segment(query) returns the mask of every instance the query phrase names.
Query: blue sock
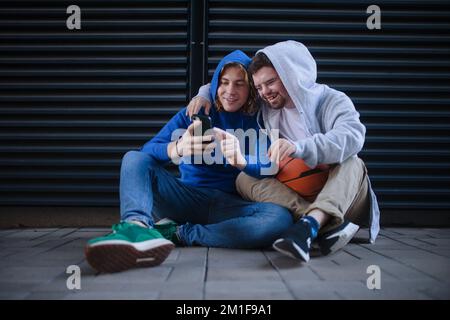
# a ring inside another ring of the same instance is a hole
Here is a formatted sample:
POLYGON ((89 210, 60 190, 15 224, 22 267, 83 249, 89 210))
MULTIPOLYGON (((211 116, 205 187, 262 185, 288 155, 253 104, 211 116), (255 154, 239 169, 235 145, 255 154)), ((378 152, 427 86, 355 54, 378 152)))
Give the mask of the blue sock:
POLYGON ((310 216, 306 216, 302 218, 301 217, 301 221, 307 221, 307 224, 308 222, 311 229, 311 235, 312 239, 311 240, 315 239, 317 236, 317 235, 319 228, 319 224, 317 221, 317 220, 310 216))

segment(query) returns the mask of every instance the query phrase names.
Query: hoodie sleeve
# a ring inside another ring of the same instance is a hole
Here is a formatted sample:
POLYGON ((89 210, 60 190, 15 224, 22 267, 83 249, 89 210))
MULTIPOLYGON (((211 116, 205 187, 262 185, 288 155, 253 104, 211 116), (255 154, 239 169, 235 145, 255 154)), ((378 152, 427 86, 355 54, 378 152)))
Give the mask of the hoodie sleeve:
POLYGON ((139 150, 148 154, 158 161, 161 162, 166 162, 171 161, 167 153, 167 148, 168 144, 181 136, 185 131, 190 124, 189 118, 185 115, 186 111, 185 107, 176 114, 176 115, 172 117, 166 125, 150 140, 139 150))
POLYGON ((366 129, 364 125, 360 122, 359 115, 349 97, 342 93, 330 88, 328 93, 323 99, 318 115, 323 133, 319 133, 315 134, 311 137, 295 142, 297 149, 293 156, 303 159, 307 165, 314 168, 319 164, 341 163, 350 157, 360 152, 364 144, 366 129))
POLYGON ((200 87, 198 92, 196 96, 194 97, 201 97, 207 100, 211 103, 210 93, 210 89, 211 85, 210 83, 207 84, 200 87))

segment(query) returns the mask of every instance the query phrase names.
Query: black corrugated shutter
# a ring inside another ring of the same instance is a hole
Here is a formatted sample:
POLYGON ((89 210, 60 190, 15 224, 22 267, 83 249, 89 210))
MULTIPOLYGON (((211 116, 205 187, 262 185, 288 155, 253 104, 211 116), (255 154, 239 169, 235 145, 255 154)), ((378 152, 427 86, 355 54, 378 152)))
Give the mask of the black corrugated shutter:
POLYGON ((311 1, 211 1, 209 3, 209 19, 208 30, 209 76, 222 55, 234 49, 241 49, 251 56, 256 50, 279 41, 290 39, 302 42, 310 49, 318 64, 318 82, 327 84, 348 94, 354 102, 367 128, 366 144, 360 155, 366 162, 383 210, 446 210, 450 209, 450 49, 449 1, 344 1, 315 0, 311 1), (366 26, 367 6, 377 4, 381 9, 381 30, 368 30, 366 26))
POLYGON ((189 1, 183 1, 21 1, 0 1, 0 205, 60 206, 117 205, 120 159, 126 151, 138 148, 155 133, 185 104, 188 94, 188 27, 189 1), (66 25, 66 8, 73 3, 81 7, 81 30, 67 30, 66 25))
POLYGON ((109 206, 118 204, 117 192, 120 160, 125 151, 137 148, 160 129, 169 118, 184 104, 192 88, 188 86, 189 70, 196 87, 199 77, 189 54, 202 52, 202 40, 207 47, 209 77, 220 57, 238 47, 251 56, 258 49, 282 40, 293 39, 306 43, 319 64, 319 81, 345 92, 352 98, 368 129, 366 144, 361 156, 367 163, 383 210, 449 211, 450 205, 450 129, 450 30, 448 1, 377 1, 382 11, 381 30, 366 29, 367 7, 374 2, 343 0, 276 1, 266 0, 228 1, 198 0, 198 7, 206 6, 205 22, 206 34, 191 36, 188 31, 202 29, 189 24, 193 2, 187 1, 112 0, 108 1, 51 1, 13 0, 0 3, 0 206, 109 206), (67 30, 66 25, 66 8, 74 3, 82 8, 82 30, 67 30))

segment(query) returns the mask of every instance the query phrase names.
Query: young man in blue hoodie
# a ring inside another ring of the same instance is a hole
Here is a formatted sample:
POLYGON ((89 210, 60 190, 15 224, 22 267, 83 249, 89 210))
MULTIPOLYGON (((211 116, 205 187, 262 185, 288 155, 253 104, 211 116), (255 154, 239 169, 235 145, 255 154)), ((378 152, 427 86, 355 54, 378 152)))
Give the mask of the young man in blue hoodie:
MULTIPOLYGON (((379 230, 379 211, 376 197, 371 187, 364 164, 357 156, 364 143, 365 129, 351 100, 343 93, 316 82, 317 69, 315 61, 306 47, 301 43, 294 41, 281 42, 258 51, 249 67, 256 89, 263 100, 258 118, 261 127, 266 129, 269 134, 275 129, 279 131, 281 138, 271 139, 272 144, 268 150, 270 161, 279 163, 287 156, 303 159, 309 167, 314 168, 318 165, 330 165, 329 178, 323 189, 311 204, 277 180, 261 174, 261 167, 258 163, 244 165, 243 172, 237 179, 237 190, 247 200, 276 203, 290 209, 298 222, 273 243, 273 247, 280 252, 294 258, 308 261, 311 243, 316 239, 323 254, 328 254, 338 250, 347 244, 355 234, 359 227, 348 220, 364 221, 367 215, 369 222, 370 241, 374 242, 379 230)), ((209 87, 205 86, 200 89, 199 96, 205 97, 204 90, 209 87)), ((191 112, 198 107, 192 105, 191 112)))
POLYGON ((144 145, 140 151, 128 151, 123 158, 120 179, 120 204, 121 222, 112 227, 113 233, 89 241, 85 248, 87 260, 97 270, 103 272, 116 272, 133 267, 156 266, 163 262, 176 244, 187 246, 197 245, 232 248, 260 248, 270 246, 293 222, 289 211, 281 206, 269 203, 257 203, 243 200, 236 192, 235 180, 240 171, 240 165, 225 147, 229 142, 236 148, 236 138, 222 130, 232 129, 253 130, 258 128, 255 115, 256 108, 255 99, 246 69, 251 61, 242 51, 236 50, 222 59, 214 73, 209 94, 210 100, 217 101, 217 108, 211 108, 210 117, 214 129, 222 139, 220 142, 221 150, 228 163, 197 163, 195 155, 203 155, 204 150, 215 144, 213 136, 209 134, 194 136, 200 122, 193 123, 186 113, 186 108, 182 109, 160 130, 156 136, 144 145), (178 164, 181 177, 177 178, 162 166, 171 161, 178 164), (169 218, 177 223, 155 224, 155 219, 169 218))

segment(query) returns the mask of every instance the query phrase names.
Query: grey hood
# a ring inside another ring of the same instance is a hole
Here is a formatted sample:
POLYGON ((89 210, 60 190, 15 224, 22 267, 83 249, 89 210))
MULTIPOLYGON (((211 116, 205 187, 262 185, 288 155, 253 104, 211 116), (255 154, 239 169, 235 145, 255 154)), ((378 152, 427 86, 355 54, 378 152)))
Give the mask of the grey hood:
MULTIPOLYGON (((278 74, 292 100, 299 111, 303 113, 314 115, 320 98, 323 94, 324 86, 316 83, 317 75, 317 67, 314 59, 307 48, 302 44, 298 42, 289 40, 272 45, 258 51, 264 53, 269 58, 278 74)), ((273 117, 277 117, 279 111, 271 108, 264 102, 261 110, 264 121, 269 121, 273 117)))

